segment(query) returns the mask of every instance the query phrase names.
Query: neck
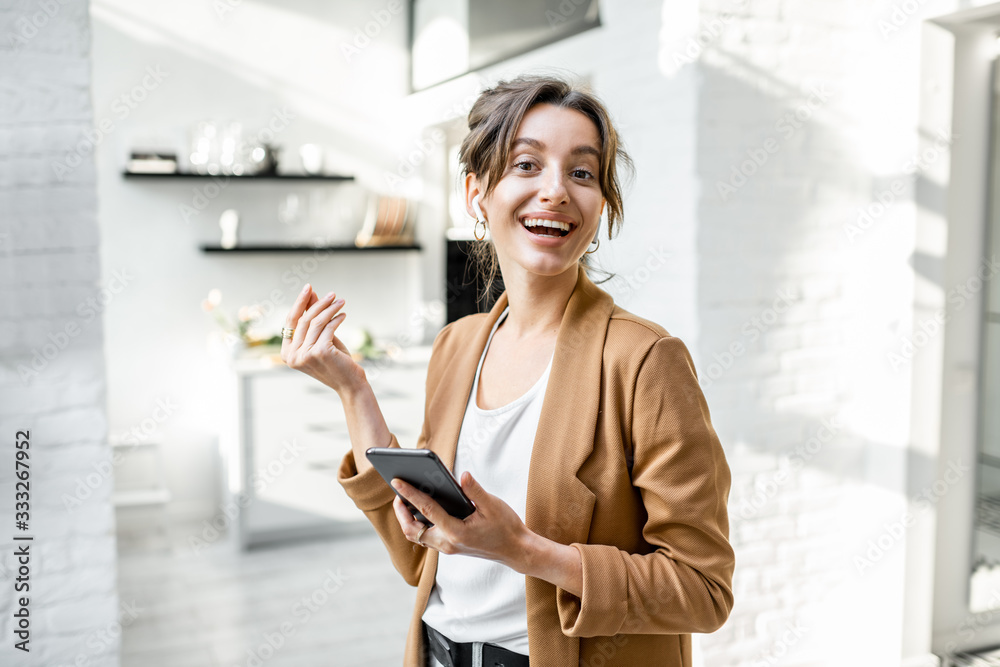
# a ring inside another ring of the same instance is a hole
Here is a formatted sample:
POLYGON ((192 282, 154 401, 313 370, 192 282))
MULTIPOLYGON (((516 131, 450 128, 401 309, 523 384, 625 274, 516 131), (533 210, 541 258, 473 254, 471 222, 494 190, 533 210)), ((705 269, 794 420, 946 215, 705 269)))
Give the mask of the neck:
POLYGON ((506 271, 501 270, 508 299, 509 312, 500 326, 506 328, 508 335, 517 340, 525 340, 550 335, 555 336, 561 323, 566 307, 578 281, 578 267, 575 265, 561 274, 552 276, 539 275, 522 270, 506 271))

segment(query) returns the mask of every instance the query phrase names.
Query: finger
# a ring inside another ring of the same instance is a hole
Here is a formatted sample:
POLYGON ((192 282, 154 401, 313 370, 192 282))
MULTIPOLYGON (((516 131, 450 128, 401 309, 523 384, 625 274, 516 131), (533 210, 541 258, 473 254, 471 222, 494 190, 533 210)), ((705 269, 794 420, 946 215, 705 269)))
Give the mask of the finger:
POLYGON ((340 305, 341 311, 333 316, 320 333, 314 344, 324 346, 334 343, 340 352, 347 352, 347 348, 339 340, 334 342, 334 337, 337 333, 337 329, 346 318, 347 320, 347 314, 342 308, 347 305, 347 299, 337 299, 337 301, 343 301, 340 305))
POLYGON ((478 482, 468 470, 462 473, 461 484, 462 489, 475 506, 488 501, 490 495, 478 482))
POLYGON ((319 296, 314 290, 310 289, 309 300, 307 306, 304 311, 299 317, 295 326, 297 330, 301 329, 304 334, 307 330, 309 322, 333 300, 336 298, 335 292, 330 292, 323 296, 319 296))
POLYGON ((311 321, 304 340, 302 345, 306 347, 315 345, 318 338, 332 318, 341 308, 345 302, 343 298, 338 298, 318 313, 316 317, 311 321))
POLYGON ((417 544, 423 543, 423 546, 427 546, 426 537, 432 527, 425 529, 426 524, 416 519, 404 502, 399 496, 395 496, 393 503, 395 513, 403 534, 406 539, 417 544))
POLYGON ((293 337, 293 349, 299 348, 305 338, 311 320, 320 312, 327 307, 336 296, 334 292, 331 292, 320 298, 303 313, 297 320, 293 337))
POLYGON ((301 315, 309 305, 309 298, 312 293, 311 285, 306 283, 298 295, 291 309, 286 317, 285 324, 286 327, 293 327, 301 315))
MULTIPOLYGON (((310 284, 306 283, 301 290, 286 317, 284 326, 288 328, 293 328, 301 315, 309 307, 313 292, 310 284)), ((283 337, 281 342, 282 352, 290 347, 292 339, 283 337)))
POLYGON ((423 492, 399 478, 394 478, 392 484, 423 516, 436 526, 446 525, 457 520, 452 517, 429 495, 423 492))
MULTIPOLYGON (((341 311, 332 317, 322 331, 314 344, 325 347, 333 343, 333 338, 337 328, 346 318, 347 312, 341 311)), ((346 350, 342 344, 336 347, 342 351, 346 350)))
POLYGON ((400 497, 396 496, 393 502, 394 511, 404 535, 415 535, 423 524, 416 519, 400 497))

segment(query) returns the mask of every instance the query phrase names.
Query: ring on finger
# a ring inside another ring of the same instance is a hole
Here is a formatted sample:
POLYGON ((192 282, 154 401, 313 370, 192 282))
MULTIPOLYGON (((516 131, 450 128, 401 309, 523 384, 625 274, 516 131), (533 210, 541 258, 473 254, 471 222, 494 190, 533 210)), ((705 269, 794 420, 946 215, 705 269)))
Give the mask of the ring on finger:
POLYGON ((417 534, 414 541, 421 546, 427 546, 422 543, 421 539, 424 533, 429 527, 426 523, 417 534))
POLYGON ((281 332, 281 339, 292 339, 295 331, 295 328, 286 327, 282 327, 281 332))

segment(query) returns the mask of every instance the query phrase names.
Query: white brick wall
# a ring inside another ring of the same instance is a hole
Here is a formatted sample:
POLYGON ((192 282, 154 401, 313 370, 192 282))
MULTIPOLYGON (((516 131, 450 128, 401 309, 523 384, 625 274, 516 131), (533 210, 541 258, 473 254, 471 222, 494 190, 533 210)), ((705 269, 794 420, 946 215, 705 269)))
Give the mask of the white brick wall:
POLYGON ((6 665, 118 665, 118 640, 98 633, 114 627, 118 617, 114 516, 110 501, 111 479, 98 477, 88 498, 67 508, 65 498, 75 496, 97 462, 108 458, 102 323, 99 317, 87 319, 76 307, 96 294, 100 273, 93 155, 87 154, 74 172, 61 181, 51 165, 71 151, 93 122, 90 100, 90 31, 86 0, 19 0, 0 8, 0 358, 0 448, 4 459, 0 467, 0 663, 6 665), (13 620, 16 567, 14 535, 33 535, 30 545, 30 590, 26 594, 30 601, 30 654, 14 649, 13 620), (14 433, 30 430, 30 523, 26 533, 14 529, 14 433))
POLYGON ((703 380, 711 362, 735 340, 747 349, 705 389, 716 426, 729 453, 733 474, 731 501, 732 539, 737 552, 736 605, 728 625, 701 641, 706 665, 889 665, 900 663, 904 548, 898 539, 869 569, 855 560, 903 511, 909 400, 908 372, 890 373, 878 350, 912 302, 912 272, 905 262, 913 247, 912 186, 902 193, 876 227, 887 236, 874 252, 875 233, 849 243, 843 230, 916 149, 918 67, 898 67, 897 58, 919 60, 918 21, 889 42, 873 26, 880 9, 849 1, 828 3, 703 2, 703 25, 741 6, 717 40, 705 48, 698 65, 702 81, 698 110, 698 170, 702 185, 698 206, 698 307, 701 334, 695 345, 703 380), (793 294, 792 306, 767 314, 779 289, 793 294), (839 417, 830 439, 820 443, 824 418, 839 417), (761 323, 755 341, 742 328, 755 315, 761 323), (744 167, 745 184, 732 179, 733 167, 744 167), (736 191, 720 195, 719 182, 735 184, 736 191), (870 429, 865 414, 877 414, 880 425, 870 429), (799 632, 788 632, 785 622, 800 623, 799 632), (857 360, 869 355, 872 363, 865 369, 857 360))

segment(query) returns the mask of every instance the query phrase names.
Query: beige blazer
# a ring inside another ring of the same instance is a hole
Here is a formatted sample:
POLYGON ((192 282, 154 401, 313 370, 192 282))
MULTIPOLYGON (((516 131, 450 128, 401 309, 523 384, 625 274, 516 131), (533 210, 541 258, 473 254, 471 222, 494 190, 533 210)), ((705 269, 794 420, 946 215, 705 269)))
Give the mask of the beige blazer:
MULTIPOLYGON (((582 559, 583 593, 579 598, 541 579, 526 576, 526 601, 531 664, 545 667, 592 665, 691 666, 691 632, 710 633, 723 625, 733 607, 732 581, 735 559, 728 537, 727 504, 731 474, 686 346, 659 325, 622 310, 581 269, 560 326, 529 467, 525 521, 528 528, 552 540, 577 547, 582 559)), ((505 291, 488 313, 469 315, 447 325, 436 336, 427 374, 425 418, 416 446, 433 450, 450 468, 454 463, 457 441, 478 363, 494 323, 509 302, 505 291)), ((352 452, 346 453, 338 472, 339 483, 376 528, 401 576, 418 590, 405 652, 406 667, 425 667, 421 618, 435 579, 438 552, 407 541, 391 509, 394 493, 373 468, 358 475, 352 452)), ((394 434, 390 446, 400 446, 394 434)))

